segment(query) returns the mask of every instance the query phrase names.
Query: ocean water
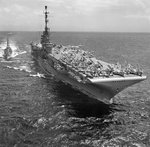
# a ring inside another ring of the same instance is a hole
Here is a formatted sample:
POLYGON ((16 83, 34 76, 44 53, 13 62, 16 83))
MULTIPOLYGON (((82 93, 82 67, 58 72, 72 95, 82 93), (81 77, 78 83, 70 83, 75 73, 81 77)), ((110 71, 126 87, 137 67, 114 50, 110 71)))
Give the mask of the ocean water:
MULTIPOLYGON (((10 46, 12 47, 13 51, 12 59, 9 61, 5 61, 1 58, 0 61, 0 146, 3 147, 150 147, 150 78, 150 33, 93 33, 51 32, 51 39, 54 43, 66 45, 82 45, 83 48, 92 52, 96 57, 108 62, 118 63, 118 61, 123 64, 130 63, 141 67, 148 78, 144 81, 128 88, 114 97, 114 104, 106 105, 85 95, 69 86, 59 81, 52 75, 46 76, 32 59, 30 52, 30 43, 33 41, 40 41, 40 32, 13 32, 10 36, 10 46)), ((7 32, 0 32, 0 57, 2 57, 3 50, 6 46, 6 38, 7 32)))

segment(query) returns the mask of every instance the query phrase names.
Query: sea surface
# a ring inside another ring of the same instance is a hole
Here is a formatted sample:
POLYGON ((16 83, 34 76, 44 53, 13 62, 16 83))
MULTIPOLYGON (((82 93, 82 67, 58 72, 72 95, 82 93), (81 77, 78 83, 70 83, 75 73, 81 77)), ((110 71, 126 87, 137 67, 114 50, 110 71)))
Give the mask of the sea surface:
MULTIPOLYGON (((85 95, 69 86, 59 81, 52 75, 46 76, 32 59, 31 54, 30 43, 33 41, 39 42, 41 33, 39 32, 12 32, 10 35, 10 45, 13 50, 12 60, 6 61, 0 58, 0 147, 150 147, 150 72, 150 33, 95 33, 51 32, 51 38, 52 42, 65 45, 82 45, 82 48, 90 51, 98 58, 108 62, 125 64, 129 63, 143 68, 144 72, 148 77, 147 80, 130 87, 120 93, 114 97, 114 104, 106 105, 85 95)), ((3 50, 6 46, 6 40, 7 32, 0 32, 0 57, 3 55, 3 50)))

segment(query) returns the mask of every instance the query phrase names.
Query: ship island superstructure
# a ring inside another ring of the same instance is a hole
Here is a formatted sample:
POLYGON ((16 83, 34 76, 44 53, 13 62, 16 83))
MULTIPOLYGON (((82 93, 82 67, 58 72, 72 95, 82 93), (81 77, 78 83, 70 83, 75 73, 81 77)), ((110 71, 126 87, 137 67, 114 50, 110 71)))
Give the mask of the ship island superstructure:
POLYGON ((49 75, 53 74, 56 78, 62 81, 71 85, 85 94, 91 97, 99 100, 105 103, 109 103, 110 100, 118 93, 124 89, 134 84, 146 79, 146 77, 141 69, 136 68, 129 64, 123 68, 119 63, 115 64, 111 64, 98 59, 92 54, 88 51, 82 49, 81 46, 70 46, 72 45, 65 46, 61 45, 57 45, 51 42, 50 37, 50 32, 48 26, 48 15, 47 6, 45 6, 45 29, 41 37, 41 43, 37 44, 35 43, 31 43, 31 51, 33 58, 37 60, 39 65, 44 72, 49 75))
POLYGON ((6 48, 4 50, 3 58, 6 60, 10 60, 11 59, 12 51, 12 50, 9 43, 9 37, 7 36, 6 44, 6 48))

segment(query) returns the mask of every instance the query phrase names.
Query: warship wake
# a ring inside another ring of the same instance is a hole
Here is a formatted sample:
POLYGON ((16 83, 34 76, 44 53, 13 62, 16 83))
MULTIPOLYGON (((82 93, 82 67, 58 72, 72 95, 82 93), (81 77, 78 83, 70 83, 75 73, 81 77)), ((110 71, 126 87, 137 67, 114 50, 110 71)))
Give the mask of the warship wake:
POLYGON ((73 87, 79 90, 85 94, 91 97, 99 100, 103 102, 108 104, 113 97, 124 89, 132 85, 142 81, 146 79, 146 77, 143 73, 142 69, 133 66, 129 64, 124 67, 119 64, 120 63, 115 64, 111 64, 95 58, 93 54, 87 51, 83 50, 81 46, 70 46, 72 45, 65 46, 61 45, 57 45, 51 42, 50 37, 50 32, 48 26, 48 15, 47 6, 45 6, 45 29, 42 34, 40 43, 31 43, 31 53, 33 57, 38 63, 42 70, 48 75, 52 74, 58 79, 64 82, 69 84, 73 87))

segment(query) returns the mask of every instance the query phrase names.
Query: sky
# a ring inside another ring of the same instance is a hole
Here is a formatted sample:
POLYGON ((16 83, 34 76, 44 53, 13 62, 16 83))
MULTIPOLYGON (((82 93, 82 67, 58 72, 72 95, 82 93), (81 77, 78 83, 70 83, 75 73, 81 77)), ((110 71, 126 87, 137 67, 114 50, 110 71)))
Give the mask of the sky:
POLYGON ((150 32, 150 0, 0 0, 0 31, 42 31, 44 26, 44 6, 47 5, 49 12, 49 26, 52 31, 78 31, 83 32, 81 31, 108 32, 150 32))

